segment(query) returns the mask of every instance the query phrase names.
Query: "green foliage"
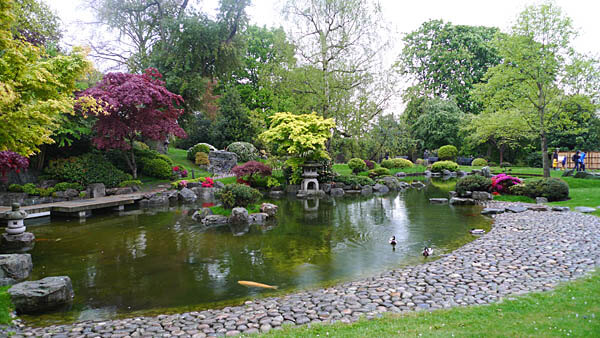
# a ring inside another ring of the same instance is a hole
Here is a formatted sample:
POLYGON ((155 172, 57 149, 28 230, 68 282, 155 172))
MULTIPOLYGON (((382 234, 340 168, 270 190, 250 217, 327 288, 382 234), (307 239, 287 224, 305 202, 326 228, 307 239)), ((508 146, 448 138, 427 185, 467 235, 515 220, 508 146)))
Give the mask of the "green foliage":
POLYGON ((372 178, 362 176, 350 175, 340 175, 335 177, 334 178, 334 182, 338 182, 343 184, 348 185, 355 187, 364 186, 368 185, 371 186, 375 184, 375 183, 372 178))
POLYGON ((558 178, 545 178, 540 180, 528 180, 521 184, 510 187, 510 193, 517 195, 527 196, 532 198, 539 197, 543 197, 547 198, 549 202, 566 200, 569 196, 569 187, 566 182, 558 178))
POLYGON ((455 146, 451 145, 447 145, 440 147, 438 150, 438 155, 439 159, 444 160, 449 160, 454 161, 458 155, 458 150, 455 146))
POLYGON ((13 12, 15 15, 15 21, 12 26, 12 30, 13 36, 28 42, 36 46, 43 46, 56 48, 62 35, 60 27, 60 19, 42 0, 20 0, 13 2, 13 12))
POLYGON ((64 191, 68 189, 74 189, 79 191, 84 190, 83 186, 80 184, 76 182, 60 182, 55 185, 54 188, 55 191, 64 191))
POLYGON ((164 154, 157 153, 157 158, 161 159, 166 162, 171 166, 173 166, 173 162, 171 158, 164 154))
MULTIPOLYGON (((61 54, 50 57, 43 47, 37 47, 11 34, 11 26, 20 29, 41 32, 35 27, 43 17, 19 17, 23 22, 15 21, 11 9, 14 3, 4 1, 0 9, 2 18, 0 28, 0 92, 0 151, 9 150, 28 156, 39 152, 39 145, 53 143, 52 134, 58 127, 58 117, 64 113, 73 113, 75 84, 79 78, 91 69, 91 65, 82 49, 74 48, 70 55, 61 54)), ((26 9, 22 5, 39 3, 26 0, 15 8, 26 9)))
POLYGON ((187 159, 191 161, 195 161, 196 155, 196 153, 201 152, 207 154, 211 151, 210 145, 209 145, 205 143, 199 143, 189 148, 187 152, 187 159))
POLYGON ((210 164, 209 158, 207 153, 201 152, 197 152, 195 156, 195 164, 198 165, 206 165, 206 166, 210 164))
POLYGON ((403 116, 405 121, 410 128, 412 136, 421 145, 421 149, 437 149, 443 145, 452 144, 461 145, 462 139, 459 134, 460 127, 463 123, 464 118, 464 114, 458 107, 454 101, 437 98, 429 99, 422 99, 415 99, 414 104, 409 104, 403 116))
POLYGON ((205 181, 206 179, 203 177, 198 177, 200 178, 192 179, 183 179, 172 182, 171 183, 171 188, 174 189, 180 189, 190 183, 201 183, 205 181), (185 185, 184 183, 185 181, 185 185))
POLYGON ((122 181, 119 185, 119 187, 131 187, 138 186, 138 187, 142 185, 142 182, 139 180, 125 180, 127 181, 122 181))
POLYGON ((224 207, 230 209, 236 207, 245 207, 249 205, 258 202, 262 195, 258 190, 243 184, 233 183, 226 186, 215 193, 215 197, 222 203, 224 207))
POLYGON ((330 130, 335 127, 333 119, 325 119, 315 114, 307 114, 297 115, 290 113, 275 113, 271 119, 270 128, 259 136, 264 142, 272 146, 275 153, 303 158, 312 160, 329 159, 326 149, 325 144, 331 135, 330 130))
POLYGON ((477 158, 473 160, 471 164, 473 166, 487 166, 488 164, 487 160, 483 158, 477 158))
POLYGON ((459 165, 455 162, 451 161, 440 161, 436 162, 432 165, 431 170, 433 172, 441 172, 444 170, 448 170, 454 172, 458 170, 459 169, 459 165))
POLYGON ((455 97, 459 108, 463 111, 469 113, 477 113, 482 109, 471 97, 469 92, 473 85, 481 81, 488 68, 499 63, 500 58, 496 49, 491 42, 499 28, 492 27, 457 25, 439 20, 430 20, 425 22, 416 30, 409 33, 403 38, 404 46, 398 63, 400 72, 415 80, 416 84, 407 91, 411 95, 433 97, 431 96, 455 97))
POLYGON ((87 153, 80 156, 51 160, 44 170, 45 174, 52 178, 60 181, 73 182, 86 186, 92 183, 104 183, 107 188, 116 187, 122 181, 132 179, 130 175, 117 168, 110 162, 105 159, 101 154, 95 153, 87 153))
POLYGON ((456 185, 456 191, 459 196, 465 196, 467 191, 488 191, 492 183, 490 178, 487 178, 480 175, 471 175, 460 178, 457 182, 456 185))
POLYGON ((409 160, 400 158, 395 158, 393 159, 387 159, 382 161, 381 164, 382 167, 390 169, 395 168, 400 168, 400 169, 413 167, 413 163, 409 160))
POLYGON ((8 191, 11 192, 23 192, 23 186, 18 184, 10 184, 8 188, 8 191))
MULTIPOLYGON (((529 6, 520 14, 509 35, 499 35, 495 42, 500 55, 504 61, 499 65, 489 68, 486 77, 487 83, 475 86, 474 95, 485 107, 487 112, 502 111, 517 111, 530 127, 530 132, 538 136, 541 144, 541 151, 545 153, 548 149, 548 132, 553 129, 560 129, 562 125, 569 129, 574 126, 571 119, 571 114, 564 113, 564 106, 568 101, 568 94, 575 92, 593 98, 597 96, 600 79, 598 75, 598 61, 576 54, 572 48, 571 43, 576 35, 572 22, 552 1, 536 6, 529 6)), ((550 177, 550 161, 544 155, 543 159, 544 177, 550 177)))
POLYGON ((28 183, 24 185, 23 185, 22 189, 24 193, 28 194, 29 195, 39 195, 39 191, 34 183, 28 183))
POLYGON ((219 111, 220 113, 215 121, 211 131, 212 137, 212 141, 220 150, 233 142, 250 142, 256 135, 256 130, 252 124, 249 115, 248 109, 242 104, 240 96, 235 88, 232 87, 227 89, 224 95, 219 101, 219 111))
POLYGON ((369 171, 369 177, 371 178, 375 178, 383 176, 389 176, 390 174, 390 170, 386 168, 382 167, 380 167, 370 170, 369 171))
POLYGON ((173 173, 171 165, 162 159, 158 158, 151 159, 143 158, 141 160, 142 169, 141 167, 141 172, 143 175, 160 179, 170 179, 173 177, 173 173))
POLYGON ((227 151, 232 152, 236 154, 239 162, 243 162, 254 161, 259 158, 257 149, 251 143, 245 142, 235 142, 228 145, 226 149, 227 151))
POLYGON ((367 166, 364 160, 363 160, 359 158, 353 158, 348 161, 348 166, 352 171, 355 174, 362 171, 366 171, 367 170, 367 166))

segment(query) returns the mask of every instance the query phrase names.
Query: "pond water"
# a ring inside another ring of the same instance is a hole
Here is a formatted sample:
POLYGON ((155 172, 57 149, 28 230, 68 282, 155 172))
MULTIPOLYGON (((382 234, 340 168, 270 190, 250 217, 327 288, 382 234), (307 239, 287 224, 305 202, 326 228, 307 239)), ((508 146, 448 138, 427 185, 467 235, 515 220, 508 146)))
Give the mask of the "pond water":
POLYGON ((30 279, 35 280, 48 276, 67 275, 72 279, 75 295, 72 309, 45 315, 22 317, 31 325, 90 319, 102 319, 176 311, 185 311, 239 303, 245 299, 331 284, 339 281, 353 279, 408 264, 415 264, 425 261, 420 252, 425 244, 432 246, 437 257, 475 238, 467 232, 472 227, 489 229, 491 221, 479 214, 480 207, 456 207, 428 204, 428 198, 445 197, 454 183, 431 182, 424 190, 413 190, 381 197, 348 197, 315 201, 288 199, 269 201, 279 206, 276 223, 245 228, 220 227, 207 230, 189 218, 189 209, 177 208, 164 211, 129 210, 118 216, 113 213, 93 216, 84 223, 78 221, 54 220, 47 224, 30 224, 28 228, 38 240, 32 254, 34 269, 30 279), (247 288, 238 284, 239 279, 279 286, 279 290, 247 288), (399 242, 394 252, 387 241, 393 234, 399 242))

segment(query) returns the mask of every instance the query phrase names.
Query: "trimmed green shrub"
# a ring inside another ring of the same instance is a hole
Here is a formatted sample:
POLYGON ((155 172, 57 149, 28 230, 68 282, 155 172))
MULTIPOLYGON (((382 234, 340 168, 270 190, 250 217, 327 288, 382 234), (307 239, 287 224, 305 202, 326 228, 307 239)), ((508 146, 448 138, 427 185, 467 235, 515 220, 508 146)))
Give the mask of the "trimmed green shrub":
POLYGON ((362 176, 350 175, 341 175, 334 178, 334 182, 338 182, 343 184, 348 185, 355 187, 357 186, 374 185, 375 183, 371 178, 362 176))
POLYGON ((438 150, 438 156, 440 160, 455 160, 458 155, 458 150, 455 146, 451 145, 447 145, 440 147, 438 150))
POLYGON ((195 164, 198 165, 209 165, 210 163, 208 156, 208 154, 203 152, 197 152, 195 156, 195 164))
POLYGON ((38 188, 38 192, 39 196, 43 197, 47 197, 52 196, 55 191, 56 190, 52 187, 48 187, 50 188, 38 188))
POLYGON ((161 179, 170 179, 173 177, 173 173, 171 165, 165 161, 159 158, 149 159, 144 158, 141 162, 142 166, 141 173, 146 176, 161 179))
POLYGON ((380 168, 376 168, 369 171, 369 177, 371 178, 375 178, 383 176, 389 176, 390 174, 390 170, 386 168, 382 167, 378 167, 380 168))
POLYGON ((408 168, 413 166, 413 164, 410 160, 399 158, 393 158, 395 159, 390 159, 384 160, 381 162, 381 166, 388 169, 397 168, 408 168))
POLYGON ((483 158, 477 158, 473 160, 471 164, 473 166, 479 166, 484 167, 482 166, 487 166, 488 164, 487 160, 483 158))
POLYGON ((366 171, 367 170, 367 166, 365 161, 359 158, 353 158, 348 161, 348 166, 352 171, 355 174, 362 171, 366 171))
POLYGON ((187 159, 191 161, 195 161, 195 154, 198 152, 202 152, 208 154, 211 150, 211 146, 205 143, 199 143, 189 148, 187 152, 187 159))
POLYGON ((171 166, 175 165, 174 164, 171 158, 164 154, 157 153, 157 158, 159 158, 163 160, 169 164, 171 166))
POLYGON ((431 170, 433 172, 441 172, 444 170, 448 170, 453 172, 458 170, 460 166, 456 163, 452 161, 439 161, 437 162, 436 162, 432 165, 431 170))
POLYGON ((39 195, 39 191, 34 183, 28 183, 24 185, 23 184, 22 190, 23 188, 23 192, 28 194, 31 195, 39 195))
POLYGON ((545 179, 530 181, 526 181, 522 184, 511 187, 509 191, 513 194, 527 196, 532 198, 539 197, 544 197, 548 199, 548 201, 558 201, 567 199, 569 195, 569 188, 566 182, 557 178, 543 178, 545 179))
POLYGON ((255 146, 250 143, 246 142, 233 142, 227 146, 226 151, 232 152, 236 154, 238 158, 238 162, 243 162, 254 161, 258 159, 258 152, 255 146))
POLYGON ((18 184, 11 184, 10 186, 9 184, 8 191, 11 192, 23 192, 23 186, 22 186, 18 184))
POLYGON ((76 182, 84 186, 94 183, 102 183, 108 188, 116 187, 122 181, 132 179, 131 175, 126 173, 114 166, 111 162, 106 160, 101 154, 95 153, 88 153, 80 156, 51 160, 45 169, 44 174, 53 179, 68 182, 76 182))
POLYGON ((139 180, 128 180, 121 182, 119 185, 119 187, 126 187, 141 186, 142 184, 143 183, 139 180))
POLYGON ((74 182, 60 182, 55 185, 54 188, 55 191, 64 191, 68 189, 74 189, 79 191, 84 190, 83 186, 81 184, 74 182))
POLYGON ((465 196, 467 191, 488 191, 492 183, 491 179, 478 175, 470 175, 459 179, 456 184, 456 191, 459 196, 465 196))
POLYGON ((249 204, 253 204, 259 201, 262 195, 258 190, 246 185, 242 184, 234 183, 226 186, 215 193, 215 197, 222 203, 224 207, 230 209, 236 207, 245 207, 249 205, 249 204))

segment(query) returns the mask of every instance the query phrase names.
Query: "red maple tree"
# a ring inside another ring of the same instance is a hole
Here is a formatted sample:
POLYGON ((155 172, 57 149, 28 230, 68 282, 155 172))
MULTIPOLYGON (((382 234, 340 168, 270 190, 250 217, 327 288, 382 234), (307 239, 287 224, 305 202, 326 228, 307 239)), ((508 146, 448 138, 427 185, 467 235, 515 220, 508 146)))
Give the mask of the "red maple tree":
POLYGON ((133 150, 133 142, 139 139, 159 141, 166 140, 170 134, 180 137, 188 136, 176 121, 183 114, 183 110, 176 107, 183 103, 183 98, 167 90, 164 86, 161 74, 154 68, 147 68, 144 74, 116 73, 107 73, 99 83, 79 94, 79 97, 93 97, 102 108, 105 114, 97 114, 98 119, 93 128, 96 136, 92 139, 94 144, 98 149, 120 149, 124 151, 126 160, 134 178, 137 178, 137 166, 133 150))

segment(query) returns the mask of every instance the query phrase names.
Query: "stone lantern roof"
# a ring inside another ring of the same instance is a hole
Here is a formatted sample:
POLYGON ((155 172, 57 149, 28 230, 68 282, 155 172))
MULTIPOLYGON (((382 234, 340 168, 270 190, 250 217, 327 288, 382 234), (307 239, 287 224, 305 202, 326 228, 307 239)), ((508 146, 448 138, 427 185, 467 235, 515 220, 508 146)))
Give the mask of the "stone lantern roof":
POLYGON ((12 211, 6 213, 5 218, 7 220, 21 220, 25 219, 28 215, 28 213, 22 210, 20 210, 20 204, 18 203, 13 203, 12 206, 12 211))

